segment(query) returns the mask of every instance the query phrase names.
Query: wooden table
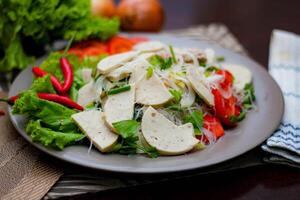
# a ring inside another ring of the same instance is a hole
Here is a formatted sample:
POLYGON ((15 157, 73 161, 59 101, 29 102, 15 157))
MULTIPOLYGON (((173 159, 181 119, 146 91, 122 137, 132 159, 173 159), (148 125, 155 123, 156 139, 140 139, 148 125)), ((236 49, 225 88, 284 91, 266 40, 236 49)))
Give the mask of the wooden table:
MULTIPOLYGON (((189 0, 162 0, 166 13, 166 18, 165 29, 184 28, 192 25, 207 24, 214 22, 225 23, 248 51, 253 58, 265 66, 267 66, 270 35, 272 30, 276 28, 290 31, 300 33, 300 0, 189 0)), ((300 170, 282 166, 268 165, 262 166, 209 175, 157 184, 149 186, 143 186, 131 189, 121 190, 75 198, 76 199, 151 199, 185 199, 189 200, 194 199, 273 199, 300 199, 300 170)))

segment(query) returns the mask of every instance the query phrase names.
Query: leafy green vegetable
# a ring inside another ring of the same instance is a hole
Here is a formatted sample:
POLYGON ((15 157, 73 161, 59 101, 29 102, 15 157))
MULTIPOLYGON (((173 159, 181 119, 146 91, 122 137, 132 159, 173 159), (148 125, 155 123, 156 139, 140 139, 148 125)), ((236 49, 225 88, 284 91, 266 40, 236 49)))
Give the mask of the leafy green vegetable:
POLYGON ((81 140, 85 137, 83 134, 74 132, 60 132, 54 131, 48 128, 42 127, 40 121, 41 120, 33 121, 35 120, 30 120, 26 126, 26 133, 31 137, 34 142, 38 142, 47 147, 50 147, 58 149, 63 150, 65 146, 69 145, 81 140))
POLYGON ((229 122, 236 123, 237 123, 243 120, 246 116, 246 112, 244 111, 243 111, 237 116, 232 115, 234 116, 230 116, 229 120, 231 121, 229 122))
POLYGON ((122 138, 127 138, 135 136, 140 126, 140 123, 134 120, 124 120, 122 121, 116 122, 112 124, 113 126, 116 130, 116 132, 122 136, 122 138))
POLYGON ((206 67, 207 61, 207 59, 205 58, 202 58, 198 59, 199 66, 204 67, 206 67))
POLYGON ((91 5, 91 1, 83 0, 53 0, 49 1, 41 0, 5 0, 0 2, 0 8, 1 12, 0 17, 0 72, 9 71, 15 68, 22 69, 26 67, 34 61, 33 54, 39 53, 41 48, 33 50, 32 48, 29 49, 25 44, 30 42, 32 44, 36 47, 42 47, 46 44, 50 44, 57 39, 65 39, 69 40, 76 32, 75 39, 77 41, 89 38, 98 38, 105 40, 118 32, 119 26, 119 21, 117 18, 109 19, 98 17, 92 17, 90 9, 91 5))
POLYGON ((137 136, 133 136, 131 137, 125 138, 121 138, 121 139, 113 148, 112 152, 118 153, 126 155, 135 155, 137 152, 137 144, 138 138, 137 136))
POLYGON ((121 139, 120 140, 114 147, 112 151, 113 152, 117 152, 121 154, 129 155, 133 155, 136 154, 138 149, 149 156, 149 157, 154 158, 158 157, 159 153, 158 152, 155 148, 151 147, 147 147, 140 145, 137 143, 139 139, 137 135, 138 130, 140 126, 140 123, 134 120, 126 120, 114 123, 113 122, 113 127, 116 129, 117 133, 121 135, 121 139))
POLYGON ((172 95, 175 102, 175 103, 179 103, 182 97, 183 93, 181 90, 169 89, 169 91, 172 95))
POLYGON ((56 93, 55 89, 53 87, 51 82, 50 75, 47 75, 43 77, 40 77, 34 80, 30 88, 30 90, 37 92, 54 93, 56 93))
POLYGON ((203 124, 203 113, 200 111, 195 111, 191 112, 192 113, 185 115, 187 116, 184 116, 183 120, 186 124, 187 123, 189 122, 193 124, 194 128, 194 129, 198 129, 200 130, 202 128, 203 124))
POLYGON ((214 66, 211 66, 207 68, 204 73, 205 77, 209 77, 212 73, 218 71, 219 69, 218 68, 214 66))
POLYGON ((154 68, 155 67, 151 66, 147 68, 147 72, 146 77, 148 79, 152 77, 154 70, 154 68))
POLYGON ((155 66, 153 67, 158 67, 162 70, 165 70, 171 67, 172 65, 172 58, 165 58, 165 59, 158 55, 153 55, 155 56, 150 57, 149 61, 151 65, 155 66))
POLYGON ((173 104, 175 103, 172 104, 166 107, 167 110, 178 111, 180 112, 184 110, 182 109, 181 105, 178 103, 173 104))
POLYGON ((137 148, 140 149, 140 150, 151 158, 156 158, 160 155, 156 148, 152 147, 149 147, 139 146, 139 144, 137 148))
POLYGON ((71 115, 76 113, 76 111, 54 102, 43 100, 38 98, 35 92, 29 90, 20 94, 20 98, 17 100, 12 108, 12 114, 23 114, 27 115, 31 119, 40 120, 43 125, 56 131, 67 132, 77 132, 77 127, 75 123, 71 120, 71 115))
POLYGON ((106 54, 102 54, 98 56, 85 56, 80 64, 81 67, 86 68, 92 68, 92 69, 96 68, 99 61, 108 56, 106 54))
POLYGON ((246 84, 244 88, 244 93, 243 106, 246 107, 252 107, 252 105, 256 98, 255 96, 255 92, 253 83, 248 83, 250 84, 246 84))

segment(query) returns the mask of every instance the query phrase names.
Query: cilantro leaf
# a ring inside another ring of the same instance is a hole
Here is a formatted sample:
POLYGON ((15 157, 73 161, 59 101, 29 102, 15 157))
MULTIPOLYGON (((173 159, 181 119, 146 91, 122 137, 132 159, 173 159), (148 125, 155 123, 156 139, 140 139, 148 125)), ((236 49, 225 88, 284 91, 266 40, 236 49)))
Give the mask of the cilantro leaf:
POLYGON ((165 58, 165 59, 158 55, 153 55, 155 56, 150 57, 149 61, 151 65, 155 66, 153 67, 158 67, 162 70, 165 70, 171 67, 172 65, 172 58, 165 58))
POLYGON ((140 150, 151 158, 156 158, 160 155, 156 148, 152 147, 150 147, 138 146, 138 150, 139 148, 140 150))
POLYGON ((192 123, 195 129, 199 129, 200 130, 202 128, 203 124, 203 113, 200 111, 194 111, 189 114, 185 116, 184 117, 183 119, 184 123, 188 123, 188 122, 192 123))
POLYGON ((175 102, 175 103, 179 103, 182 97, 183 92, 181 90, 169 89, 169 91, 172 95, 175 102))

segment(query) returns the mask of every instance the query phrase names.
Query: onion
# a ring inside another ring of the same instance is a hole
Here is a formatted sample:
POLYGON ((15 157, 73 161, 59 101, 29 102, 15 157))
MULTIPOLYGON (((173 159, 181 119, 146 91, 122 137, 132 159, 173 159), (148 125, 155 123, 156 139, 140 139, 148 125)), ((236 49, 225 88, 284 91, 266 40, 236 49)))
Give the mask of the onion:
POLYGON ((91 10, 93 15, 96 16, 112 17, 112 16, 116 15, 116 6, 113 0, 91 0, 91 10))
POLYGON ((163 24, 164 19, 164 15, 163 10, 158 0, 122 0, 118 6, 117 11, 117 13, 121 21, 122 28, 125 30, 130 31, 159 31, 161 28, 163 24))

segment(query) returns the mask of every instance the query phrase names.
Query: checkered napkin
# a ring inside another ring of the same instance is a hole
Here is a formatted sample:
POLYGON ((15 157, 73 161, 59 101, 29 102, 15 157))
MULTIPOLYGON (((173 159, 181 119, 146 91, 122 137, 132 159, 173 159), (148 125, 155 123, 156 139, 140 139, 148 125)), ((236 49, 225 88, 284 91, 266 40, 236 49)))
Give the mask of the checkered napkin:
POLYGON ((264 151, 271 153, 268 162, 286 162, 292 165, 300 164, 300 36, 289 32, 278 30, 273 30, 270 46, 269 67, 270 73, 279 85, 283 93, 285 102, 285 111, 282 122, 279 127, 271 137, 266 142, 262 147, 264 151))

